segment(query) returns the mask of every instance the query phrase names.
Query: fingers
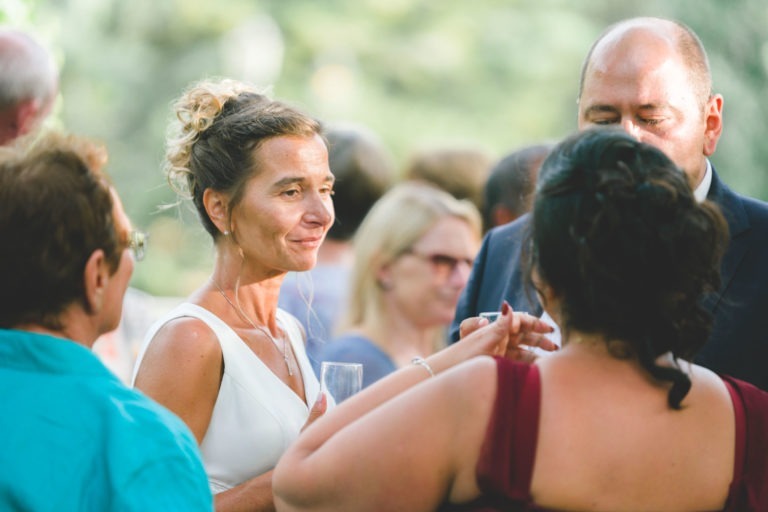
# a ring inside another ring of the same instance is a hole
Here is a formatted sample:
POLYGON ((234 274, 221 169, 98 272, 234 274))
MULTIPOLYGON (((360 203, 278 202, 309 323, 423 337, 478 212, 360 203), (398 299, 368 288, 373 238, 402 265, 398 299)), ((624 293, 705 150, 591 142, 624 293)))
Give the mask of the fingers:
POLYGON ((327 409, 327 397, 325 393, 321 392, 311 409, 307 420, 301 430, 302 432, 311 424, 325 413, 327 409))
POLYGON ((522 324, 523 319, 523 315, 515 313, 512 308, 506 300, 504 300, 502 306, 501 311, 503 317, 511 316, 510 327, 510 333, 515 333, 519 332, 522 324))
MULTIPOLYGON (((488 319, 483 317, 473 317, 465 319, 460 325, 460 337, 463 339, 487 326, 487 333, 482 336, 488 340, 493 339, 494 347, 487 346, 485 347, 490 353, 503 354, 517 353, 515 359, 522 360, 534 359, 537 355, 527 350, 532 347, 537 347, 546 351, 553 351, 558 349, 557 345, 545 336, 555 331, 551 325, 535 316, 524 312, 514 312, 509 304, 505 301, 501 308, 501 313, 497 319, 489 323, 488 319)), ((473 339, 479 339, 476 335, 473 339)))
MULTIPOLYGON (((546 335, 554 332, 554 327, 536 317, 525 312, 515 312, 512 319, 509 323, 509 339, 504 353, 506 357, 520 361, 531 362, 538 357, 537 350, 553 351, 558 349, 557 345, 549 339, 546 335)), ((502 308, 511 311, 511 307, 505 302, 502 308)))
POLYGON ((559 349, 558 345, 556 344, 544 335, 537 333, 523 333, 519 339, 519 344, 529 347, 535 347, 547 351, 555 351, 559 349))
POLYGON ((514 314, 520 317, 521 330, 528 332, 547 333, 554 332, 554 328, 550 325, 539 318, 535 316, 531 315, 526 312, 517 312, 514 314))
POLYGON ((463 338, 468 335, 489 323, 487 319, 482 317, 471 317, 464 320, 460 323, 460 338, 463 338))
POLYGON ((521 362, 532 363, 537 359, 538 355, 534 352, 523 345, 519 345, 515 346, 510 345, 505 355, 506 358, 521 362))
POLYGON ((497 320, 489 323, 488 318, 474 317, 466 319, 460 324, 461 342, 454 345, 459 345, 464 359, 480 355, 504 355, 511 330, 510 326, 513 316, 509 309, 506 314, 501 314, 497 320))

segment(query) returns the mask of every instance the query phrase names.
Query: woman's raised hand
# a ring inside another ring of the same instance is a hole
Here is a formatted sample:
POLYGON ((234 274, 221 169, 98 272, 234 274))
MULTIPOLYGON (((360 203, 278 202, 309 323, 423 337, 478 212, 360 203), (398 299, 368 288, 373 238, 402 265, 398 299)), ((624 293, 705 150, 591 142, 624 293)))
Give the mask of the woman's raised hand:
POLYGON ((553 351, 558 349, 557 345, 547 338, 547 334, 551 333, 555 330, 550 325, 536 317, 525 312, 514 312, 505 300, 502 307, 502 313, 497 320, 489 324, 488 319, 481 317, 473 317, 465 319, 460 325, 460 332, 461 342, 468 341, 475 343, 479 341, 478 349, 488 355, 502 355, 512 359, 524 361, 531 361, 536 358, 536 354, 530 349, 536 347, 548 351, 553 351), (482 336, 477 340, 473 339, 482 336))
POLYGON ((553 332, 554 328, 537 317, 524 312, 516 312, 509 332, 509 340, 506 346, 505 357, 520 361, 532 362, 538 355, 531 349, 535 347, 547 351, 553 351, 558 350, 558 346, 546 336, 553 332))

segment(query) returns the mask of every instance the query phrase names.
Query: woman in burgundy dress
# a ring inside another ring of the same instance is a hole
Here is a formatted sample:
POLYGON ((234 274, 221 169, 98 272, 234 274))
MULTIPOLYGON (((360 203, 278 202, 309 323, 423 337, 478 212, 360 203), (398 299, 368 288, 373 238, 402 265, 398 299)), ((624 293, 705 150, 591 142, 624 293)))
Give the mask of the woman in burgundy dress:
POLYGON ((278 510, 410 510, 595 510, 599 511, 768 510, 768 394, 751 385, 687 362, 707 338, 711 323, 705 295, 718 287, 720 258, 727 236, 726 222, 714 204, 696 201, 683 174, 662 152, 618 130, 598 129, 575 134, 556 147, 543 165, 534 206, 528 253, 532 287, 563 333, 563 349, 528 363, 524 346, 540 342, 527 315, 508 312, 488 327, 481 319, 465 320, 463 340, 411 367, 399 371, 357 395, 311 426, 284 456, 273 475, 278 510), (463 358, 482 351, 507 357, 476 357, 462 363, 463 358))

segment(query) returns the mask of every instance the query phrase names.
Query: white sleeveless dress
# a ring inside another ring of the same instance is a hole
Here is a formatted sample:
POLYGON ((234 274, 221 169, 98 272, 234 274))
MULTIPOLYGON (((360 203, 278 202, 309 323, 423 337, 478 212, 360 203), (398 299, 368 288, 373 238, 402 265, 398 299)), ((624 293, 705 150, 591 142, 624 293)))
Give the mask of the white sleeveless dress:
POLYGON ((298 321, 285 311, 278 309, 277 316, 278 323, 288 337, 302 373, 308 406, 255 355, 235 332, 217 316, 202 307, 189 303, 182 303, 153 325, 147 333, 134 368, 133 383, 147 348, 158 330, 170 320, 182 317, 193 317, 205 322, 217 336, 221 346, 224 362, 224 373, 209 427, 200 447, 211 490, 215 494, 226 490, 273 469, 281 455, 296 438, 308 417, 309 409, 319 394, 319 384, 307 357, 298 321))

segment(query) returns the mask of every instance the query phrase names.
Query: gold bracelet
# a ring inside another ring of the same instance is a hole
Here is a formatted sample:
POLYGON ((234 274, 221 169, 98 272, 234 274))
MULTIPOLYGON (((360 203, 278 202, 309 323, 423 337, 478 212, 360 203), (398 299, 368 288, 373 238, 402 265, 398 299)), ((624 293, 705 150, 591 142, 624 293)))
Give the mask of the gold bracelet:
POLYGON ((423 367, 430 375, 431 377, 435 376, 434 372, 431 367, 425 359, 421 357, 415 357, 411 360, 411 364, 423 367))

